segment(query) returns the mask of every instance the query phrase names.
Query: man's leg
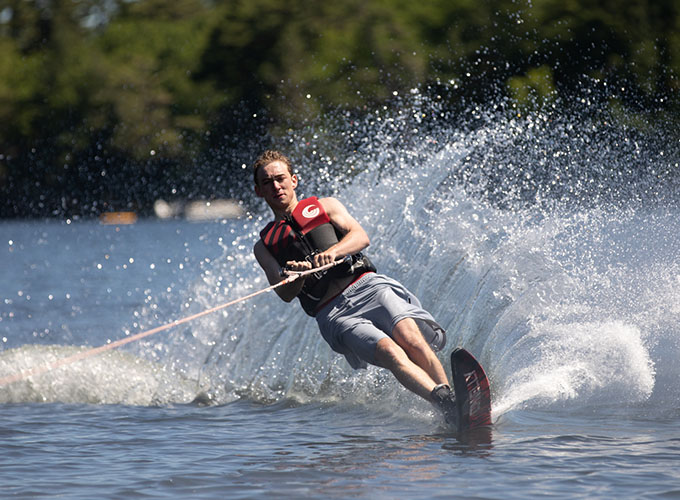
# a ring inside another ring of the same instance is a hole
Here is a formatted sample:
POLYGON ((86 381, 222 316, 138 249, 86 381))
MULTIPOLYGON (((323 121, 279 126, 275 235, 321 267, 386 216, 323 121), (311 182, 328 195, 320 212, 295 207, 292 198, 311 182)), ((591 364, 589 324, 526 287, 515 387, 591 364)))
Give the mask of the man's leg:
POLYGON ((428 378, 421 378, 421 390, 425 391, 427 386, 431 388, 427 394, 417 393, 440 408, 449 424, 458 427, 459 423, 459 410, 453 393, 450 388, 444 368, 432 349, 423 336, 414 319, 407 318, 398 322, 392 333, 395 343, 407 357, 413 367, 417 367, 428 378))
POLYGON ((414 363, 402 348, 395 341, 388 337, 384 337, 377 344, 374 358, 376 365, 389 369, 403 386, 416 394, 433 403, 432 392, 437 384, 422 368, 414 363))
POLYGON ((398 322, 392 333, 392 337, 395 341, 405 352, 411 361, 423 369, 436 384, 444 384, 449 385, 446 373, 440 361, 430 346, 424 338, 415 321, 409 317, 398 322))

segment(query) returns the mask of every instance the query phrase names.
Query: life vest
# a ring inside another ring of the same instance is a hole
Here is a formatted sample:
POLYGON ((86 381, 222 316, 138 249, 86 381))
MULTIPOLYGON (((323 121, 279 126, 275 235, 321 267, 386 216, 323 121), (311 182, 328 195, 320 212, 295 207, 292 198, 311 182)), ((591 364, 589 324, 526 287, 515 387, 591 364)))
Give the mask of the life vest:
MULTIPOLYGON (((313 256, 326 250, 338 242, 344 235, 331 223, 328 215, 315 196, 299 201, 293 213, 284 219, 270 222, 259 234, 265 246, 283 268, 288 261, 312 261, 313 256)), ((360 253, 351 256, 351 262, 340 264, 329 270, 307 276, 298 298, 304 311, 311 316, 315 316, 320 301, 324 296, 333 280, 350 276, 358 276, 368 271, 375 271, 375 268, 368 258, 360 253)))

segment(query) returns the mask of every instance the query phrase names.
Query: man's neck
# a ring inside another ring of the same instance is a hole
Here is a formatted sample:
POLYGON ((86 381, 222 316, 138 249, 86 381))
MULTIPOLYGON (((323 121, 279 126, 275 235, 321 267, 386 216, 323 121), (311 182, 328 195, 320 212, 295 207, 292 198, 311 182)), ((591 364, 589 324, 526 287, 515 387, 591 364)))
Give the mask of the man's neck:
POLYGON ((272 208, 275 218, 282 220, 291 215, 298 203, 298 199, 294 199, 284 208, 278 208, 276 209, 272 208))

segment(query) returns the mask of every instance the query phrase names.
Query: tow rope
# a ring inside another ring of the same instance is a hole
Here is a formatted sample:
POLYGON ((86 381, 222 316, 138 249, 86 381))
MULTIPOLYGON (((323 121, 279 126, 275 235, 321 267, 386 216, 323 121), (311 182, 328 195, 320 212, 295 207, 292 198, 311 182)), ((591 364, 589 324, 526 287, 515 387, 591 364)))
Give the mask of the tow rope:
POLYGON ((245 301, 293 282, 301 277, 324 271, 344 262, 346 262, 346 258, 319 267, 303 271, 285 271, 286 278, 275 284, 245 296, 219 305, 200 312, 130 336, 96 347, 89 349, 44 365, 9 376, 0 379, 0 387, 32 376, 39 375, 62 366, 67 365, 138 340, 154 334, 188 322, 245 301))

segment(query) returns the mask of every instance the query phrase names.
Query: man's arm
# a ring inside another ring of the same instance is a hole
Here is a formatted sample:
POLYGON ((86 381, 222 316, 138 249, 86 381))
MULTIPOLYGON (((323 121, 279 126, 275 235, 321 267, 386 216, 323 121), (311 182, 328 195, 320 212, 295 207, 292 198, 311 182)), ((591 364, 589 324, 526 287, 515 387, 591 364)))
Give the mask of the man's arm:
MULTIPOLYGON (((265 272, 270 285, 278 283, 285 278, 281 276, 279 264, 267 249, 261 239, 254 245, 254 253, 258 262, 265 272)), ((274 290, 284 302, 290 302, 298 295, 302 288, 305 280, 301 278, 287 285, 281 286, 274 290)), ((292 270, 304 270, 312 267, 310 263, 305 262, 295 266, 291 266, 292 270)))
POLYGON ((359 252, 367 247, 370 243, 368 236, 357 220, 352 217, 342 203, 338 200, 334 198, 329 197, 319 200, 329 217, 331 222, 343 235, 339 242, 325 251, 318 254, 314 257, 314 268, 327 264, 344 257, 359 252))

